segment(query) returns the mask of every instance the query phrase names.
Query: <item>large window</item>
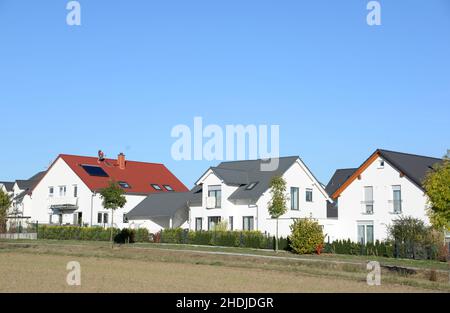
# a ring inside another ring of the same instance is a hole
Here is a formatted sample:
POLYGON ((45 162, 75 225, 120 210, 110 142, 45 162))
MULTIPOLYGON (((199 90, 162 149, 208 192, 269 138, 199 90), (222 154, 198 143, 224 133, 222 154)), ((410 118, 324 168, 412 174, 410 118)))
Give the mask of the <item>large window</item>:
POLYGON ((98 224, 108 224, 108 213, 98 213, 98 224))
POLYGON ((369 243, 374 243, 374 228, 373 223, 359 223, 358 226, 358 242, 364 245, 368 244, 369 243))
POLYGON ((373 186, 368 186, 364 187, 364 194, 363 209, 365 214, 373 214, 374 212, 374 207, 373 190, 373 186))
POLYGON ((243 230, 246 231, 253 231, 254 229, 254 217, 243 217, 243 230))
POLYGON ((208 217, 208 230, 214 230, 217 225, 221 222, 221 217, 208 217))
POLYGON ((234 217, 230 216, 229 219, 229 227, 230 231, 234 231, 234 217))
POLYGON ((313 189, 308 188, 307 190, 306 188, 306 202, 313 202, 313 189))
POLYGON ((203 218, 196 218, 195 223, 195 230, 198 231, 202 231, 203 229, 203 218))
POLYGON ((209 186, 208 191, 208 198, 213 200, 209 200, 215 202, 210 204, 208 200, 208 208, 221 208, 222 196, 221 191, 221 187, 220 185, 218 186, 209 186))
POLYGON ((291 187, 291 210, 299 210, 299 188, 297 187, 291 187))
POLYGON ((402 212, 402 195, 401 186, 397 185, 399 186, 393 186, 393 212, 396 214, 401 214, 402 212))

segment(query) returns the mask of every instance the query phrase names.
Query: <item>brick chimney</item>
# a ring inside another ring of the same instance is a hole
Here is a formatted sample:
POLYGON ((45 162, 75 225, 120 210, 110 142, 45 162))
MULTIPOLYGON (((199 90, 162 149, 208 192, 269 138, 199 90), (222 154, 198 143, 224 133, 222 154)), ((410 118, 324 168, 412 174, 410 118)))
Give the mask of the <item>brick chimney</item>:
POLYGON ((126 162, 125 155, 122 153, 121 152, 118 156, 118 165, 121 170, 125 170, 126 166, 126 162))

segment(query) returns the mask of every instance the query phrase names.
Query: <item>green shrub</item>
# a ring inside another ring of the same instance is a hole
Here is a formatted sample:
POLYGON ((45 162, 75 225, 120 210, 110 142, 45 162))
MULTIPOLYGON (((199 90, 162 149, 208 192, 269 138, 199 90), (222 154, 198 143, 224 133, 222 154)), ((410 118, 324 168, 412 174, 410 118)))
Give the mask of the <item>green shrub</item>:
MULTIPOLYGON (((99 227, 94 227, 88 228, 72 226, 39 226, 38 231, 38 239, 57 240, 72 240, 95 241, 110 241, 110 229, 106 229, 99 227)), ((114 229, 113 234, 114 237, 120 233, 120 229, 114 229)))
POLYGON ((295 221, 291 228, 290 245, 293 251, 299 254, 312 254, 316 252, 317 248, 324 245, 324 236, 322 228, 317 222, 311 219, 300 219, 295 221))
POLYGON ((136 230, 135 231, 135 242, 141 243, 145 243, 150 242, 150 235, 148 230, 146 229, 138 229, 136 230))

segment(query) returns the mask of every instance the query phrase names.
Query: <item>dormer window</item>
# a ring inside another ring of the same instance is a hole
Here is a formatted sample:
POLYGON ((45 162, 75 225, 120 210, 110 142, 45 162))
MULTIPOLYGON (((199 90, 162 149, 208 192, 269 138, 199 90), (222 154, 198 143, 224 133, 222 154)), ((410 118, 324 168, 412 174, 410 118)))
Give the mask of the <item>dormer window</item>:
POLYGON ((157 184, 151 184, 151 187, 155 189, 157 191, 162 191, 162 188, 157 184))
POLYGON ((119 181, 118 183, 121 188, 126 189, 130 189, 131 187, 127 182, 123 181, 119 181))
POLYGON ((248 185, 247 186, 245 189, 248 190, 252 190, 257 186, 258 182, 253 182, 248 185))

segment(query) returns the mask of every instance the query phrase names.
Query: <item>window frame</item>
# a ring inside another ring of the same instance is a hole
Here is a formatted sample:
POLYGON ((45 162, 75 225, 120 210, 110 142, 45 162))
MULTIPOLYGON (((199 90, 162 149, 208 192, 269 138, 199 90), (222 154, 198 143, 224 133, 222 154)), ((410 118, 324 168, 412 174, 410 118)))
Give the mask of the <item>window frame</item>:
POLYGON ((291 196, 291 211, 299 211, 300 209, 300 188, 298 187, 292 187, 290 188, 291 196), (293 192, 296 191, 296 198, 294 202, 294 197, 293 192), (296 204, 296 207, 293 205, 296 204))
POLYGON ((154 190, 159 191, 163 191, 163 190, 159 184, 157 184, 151 183, 150 185, 154 190))
POLYGON ((305 201, 308 203, 313 203, 314 201, 314 192, 313 188, 306 188, 305 193, 305 201), (310 197, 307 196, 311 195, 310 196, 310 197))
POLYGON ((242 227, 243 231, 254 231, 255 227, 254 228, 255 223, 255 219, 254 216, 243 216, 243 225, 242 227), (251 223, 246 224, 246 220, 251 223), (246 229, 247 227, 245 226, 248 226, 248 229, 246 229))

